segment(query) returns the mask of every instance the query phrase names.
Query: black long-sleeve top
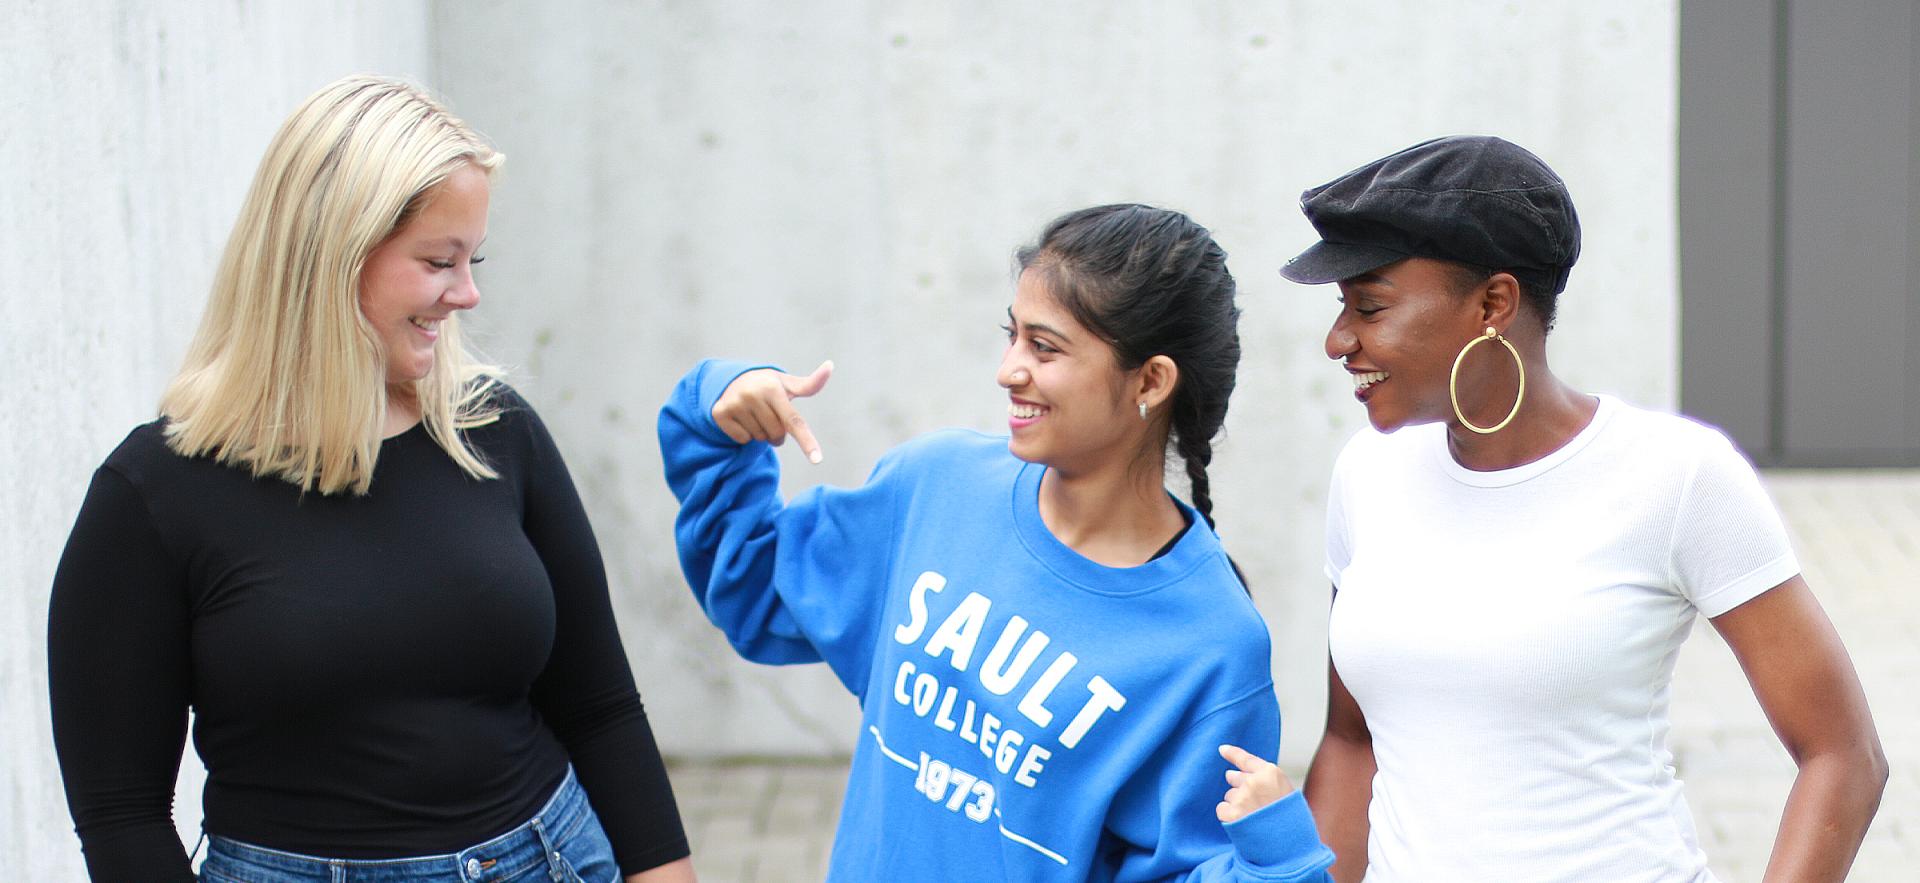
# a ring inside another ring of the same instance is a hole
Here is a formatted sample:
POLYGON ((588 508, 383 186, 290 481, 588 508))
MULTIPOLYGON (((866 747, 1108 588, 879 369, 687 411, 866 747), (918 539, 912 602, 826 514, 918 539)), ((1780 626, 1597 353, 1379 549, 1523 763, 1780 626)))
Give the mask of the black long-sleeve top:
POLYGON ((136 428, 95 473, 56 574, 49 614, 49 665, 55 741, 71 811, 93 880, 195 880, 171 819, 171 799, 191 706, 195 746, 209 769, 203 804, 207 832, 273 848, 349 859, 450 853, 508 831, 537 813, 573 763, 627 874, 687 856, 688 843, 614 623, 600 552, 568 472, 539 417, 514 392, 500 388, 501 419, 468 432, 467 439, 500 478, 480 481, 465 474, 420 426, 383 442, 369 495, 323 495, 167 448, 160 421, 136 428))

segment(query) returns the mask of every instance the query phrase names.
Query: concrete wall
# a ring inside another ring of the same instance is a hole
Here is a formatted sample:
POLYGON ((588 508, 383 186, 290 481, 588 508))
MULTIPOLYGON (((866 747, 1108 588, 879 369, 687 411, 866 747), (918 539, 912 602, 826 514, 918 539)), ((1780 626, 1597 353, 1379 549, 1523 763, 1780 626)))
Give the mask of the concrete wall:
POLYGON ((1304 760, 1317 738, 1323 700, 1326 587, 1319 570, 1324 479, 1339 444, 1364 422, 1345 375, 1321 355, 1335 292, 1286 284, 1275 269, 1313 237, 1296 208, 1299 191, 1374 157, 1442 132, 1494 132, 1537 150, 1569 180, 1588 234, 1553 346, 1556 365, 1575 383, 1660 407, 1674 401, 1675 258, 1672 220, 1675 18, 1672 0, 1615 4, 1433 2, 1127 3, 632 3, 462 4, 437 33, 440 77, 456 108, 494 137, 510 158, 497 189, 477 325, 551 424, 585 493, 612 572, 626 641, 663 744, 680 753, 839 753, 855 744, 852 701, 821 667, 776 670, 740 663, 689 600, 672 557, 671 508, 654 443, 654 412, 675 380, 700 356, 770 359, 802 371, 831 356, 840 371, 807 410, 828 455, 819 468, 788 458, 788 490, 819 482, 857 484, 885 448, 944 424, 1004 429, 1004 394, 994 384, 1012 249, 1062 210, 1133 199, 1183 208, 1216 231, 1241 282, 1246 362, 1214 471, 1221 528, 1271 623, 1289 759, 1304 760))
MULTIPOLYGON (((154 418, 159 393, 177 366, 198 319, 215 263, 252 172, 276 126, 303 97, 337 76, 363 70, 428 77, 430 8, 425 2, 223 3, 0 0, 0 196, 0 411, 9 417, 0 439, 0 675, 0 866, 21 879, 77 881, 85 876, 55 767, 46 704, 45 615, 53 569, 93 468, 134 425, 154 418)), ((201 765, 188 753, 175 812, 189 845, 197 834, 201 765)))
MULTIPOLYGON (((790 483, 856 483, 886 447, 939 425, 1001 426, 1004 399, 993 383, 1012 250, 1061 210, 1132 199, 1180 207, 1216 230, 1242 283, 1246 362, 1214 473, 1221 526, 1272 625, 1289 759, 1303 761, 1316 739, 1322 699, 1325 589, 1318 568, 1323 480, 1336 448, 1364 419, 1343 375, 1319 354, 1333 292, 1287 285, 1274 269, 1312 238, 1295 207, 1298 191, 1378 155, 1441 132, 1495 132, 1535 149, 1568 178, 1588 233, 1554 346, 1555 364, 1576 383, 1661 407, 1674 401, 1673 0, 1607 4, 1270 3, 842 4, 549 2, 223 4, 0 1, 0 366, 0 411, 13 417, 0 446, 0 734, 0 856, 33 879, 79 879, 78 857, 53 764, 45 705, 44 619, 51 572, 92 468, 153 405, 191 335, 216 258, 254 165, 274 127, 303 95, 355 69, 410 75, 437 88, 511 157, 497 188, 479 329, 552 425, 582 488, 607 555, 628 647, 664 746, 680 754, 835 754, 853 745, 852 703, 822 669, 762 669, 738 661, 690 603, 673 560, 670 505, 653 440, 653 412, 681 371, 702 355, 756 356, 803 368, 832 356, 841 372, 809 410, 829 456, 820 468, 791 460, 790 483)), ((197 824, 198 764, 189 756, 178 814, 186 831, 197 824)))

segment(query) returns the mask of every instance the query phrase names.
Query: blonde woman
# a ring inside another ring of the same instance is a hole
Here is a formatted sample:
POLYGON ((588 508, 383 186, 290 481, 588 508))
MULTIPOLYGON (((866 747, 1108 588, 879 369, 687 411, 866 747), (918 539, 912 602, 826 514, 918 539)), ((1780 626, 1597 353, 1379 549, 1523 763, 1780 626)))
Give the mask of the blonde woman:
POLYGON ((351 76, 316 92, 284 123, 264 158, 228 244, 199 333, 154 422, 136 428, 96 472, 55 577, 48 634, 54 732, 70 806, 93 880, 194 881, 188 854, 175 835, 169 805, 191 706, 195 744, 208 769, 204 826, 210 842, 199 880, 676 880, 692 879, 685 835, 611 615, 602 562, 582 507, 552 440, 531 408, 461 345, 458 314, 479 302, 472 271, 486 228, 490 178, 501 154, 418 89, 387 79, 351 76))

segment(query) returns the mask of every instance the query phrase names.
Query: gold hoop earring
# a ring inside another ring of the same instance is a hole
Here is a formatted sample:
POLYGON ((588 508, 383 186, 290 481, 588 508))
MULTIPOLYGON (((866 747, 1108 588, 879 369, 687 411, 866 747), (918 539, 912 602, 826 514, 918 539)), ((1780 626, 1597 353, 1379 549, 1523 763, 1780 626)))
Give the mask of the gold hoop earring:
POLYGON ((1489 325, 1482 335, 1475 337, 1461 349, 1454 362, 1450 374, 1449 391, 1453 410, 1460 423, 1473 432, 1480 434, 1496 433, 1510 424, 1517 414, 1524 399, 1526 383, 1524 365, 1515 347, 1494 328, 1489 325), (1470 422, 1460 406, 1457 389, 1460 366, 1469 351, 1478 344, 1488 340, 1494 340, 1505 346, 1514 359, 1519 375, 1519 384, 1515 402, 1506 418, 1490 428, 1478 426, 1470 422))

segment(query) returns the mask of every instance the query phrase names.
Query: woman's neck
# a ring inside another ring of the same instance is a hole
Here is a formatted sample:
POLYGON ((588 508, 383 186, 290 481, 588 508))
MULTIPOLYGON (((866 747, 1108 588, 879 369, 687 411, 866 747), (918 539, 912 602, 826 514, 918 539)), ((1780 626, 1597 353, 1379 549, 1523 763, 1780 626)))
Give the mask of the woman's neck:
POLYGON ((1186 521, 1163 487, 1164 459, 1156 456, 1151 463, 1120 464, 1113 468, 1078 474, 1050 467, 1042 480, 1039 493, 1039 512, 1044 525, 1057 539, 1085 558, 1110 567, 1129 567, 1143 564, 1186 526, 1186 521))
POLYGON ((1565 445, 1590 424, 1598 408, 1598 400, 1563 383, 1546 368, 1544 360, 1527 362, 1527 390, 1518 412, 1507 427, 1493 434, 1474 433, 1455 421, 1448 422, 1448 450, 1457 463, 1474 471, 1493 471, 1512 468, 1542 459, 1565 445))
POLYGON ((409 430, 422 419, 420 410, 411 390, 398 389, 390 386, 386 399, 386 409, 383 418, 382 438, 392 438, 409 430))

